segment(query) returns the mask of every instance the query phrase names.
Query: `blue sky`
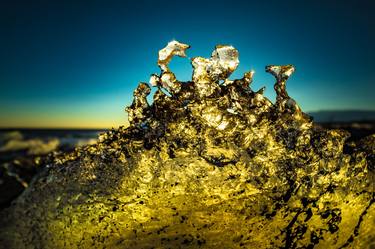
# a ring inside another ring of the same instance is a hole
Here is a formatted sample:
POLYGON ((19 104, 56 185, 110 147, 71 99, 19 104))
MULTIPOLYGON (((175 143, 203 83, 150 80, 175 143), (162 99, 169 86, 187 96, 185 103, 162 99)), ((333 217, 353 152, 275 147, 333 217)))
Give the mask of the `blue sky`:
MULTIPOLYGON (((288 82, 287 88, 290 95, 297 100, 304 111, 343 109, 375 110, 375 76, 373 70, 375 66, 375 18, 372 12, 375 6, 371 1, 213 1, 31 1, 16 1, 1 2, 0 13, 0 127, 115 127, 127 123, 124 107, 132 102, 132 91, 140 81, 148 81, 151 73, 159 72, 157 65, 157 52, 173 39, 190 44, 192 48, 187 51, 189 57, 200 56, 209 57, 216 44, 231 44, 240 51, 240 65, 232 77, 241 77, 244 72, 251 69, 256 71, 252 88, 256 90, 266 85, 266 96, 274 101, 273 78, 263 71, 267 64, 294 64, 297 70, 288 82)), ((188 59, 175 58, 170 66, 180 80, 190 80, 192 70, 188 59)))

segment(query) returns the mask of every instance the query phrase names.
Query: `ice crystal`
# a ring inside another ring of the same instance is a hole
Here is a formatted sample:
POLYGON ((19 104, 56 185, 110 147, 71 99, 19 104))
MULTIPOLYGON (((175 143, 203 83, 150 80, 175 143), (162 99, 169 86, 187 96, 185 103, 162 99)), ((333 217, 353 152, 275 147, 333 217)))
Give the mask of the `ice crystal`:
POLYGON ((28 189, 0 218, 0 246, 7 248, 373 248, 375 244, 374 166, 375 134, 355 143, 346 143, 349 133, 339 130, 326 130, 315 126, 310 117, 304 113, 286 91, 286 82, 295 69, 292 65, 267 66, 265 70, 275 77, 276 100, 274 104, 263 95, 264 87, 254 92, 250 87, 254 75, 253 71, 246 72, 242 78, 233 80, 228 78, 239 65, 239 53, 232 45, 218 45, 210 58, 197 57, 192 59, 193 72, 192 81, 180 82, 170 70, 168 64, 174 55, 185 57, 188 45, 173 40, 159 52, 158 64, 162 72, 151 75, 150 84, 157 89, 150 105, 146 100, 151 91, 148 83, 140 83, 134 93, 134 101, 127 108, 130 126, 109 131, 101 135, 97 144, 82 147, 71 153, 54 156, 43 172, 36 178, 28 189))

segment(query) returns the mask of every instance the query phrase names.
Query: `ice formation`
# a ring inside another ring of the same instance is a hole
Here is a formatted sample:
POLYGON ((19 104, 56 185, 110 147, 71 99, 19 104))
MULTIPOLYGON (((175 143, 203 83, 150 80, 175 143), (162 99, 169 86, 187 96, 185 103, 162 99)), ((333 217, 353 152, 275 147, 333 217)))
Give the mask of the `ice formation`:
POLYGON ((72 153, 52 156, 43 174, 38 176, 24 194, 0 215, 0 244, 6 248, 375 248, 374 163, 375 135, 369 136, 358 142, 345 142, 350 134, 341 130, 326 130, 315 126, 310 117, 304 113, 286 91, 286 82, 294 71, 293 65, 267 66, 265 70, 275 77, 276 102, 272 103, 263 94, 264 88, 254 92, 250 87, 255 72, 249 71, 240 79, 227 79, 239 64, 239 53, 232 45, 217 45, 210 58, 197 57, 192 59, 193 72, 192 81, 180 82, 170 70, 168 64, 174 55, 185 57, 189 45, 173 41, 159 52, 158 64, 162 72, 151 75, 150 84, 157 89, 151 105, 146 100, 151 91, 148 83, 140 83, 134 93, 133 103, 127 108, 130 126, 101 134, 98 143, 81 148, 72 153))

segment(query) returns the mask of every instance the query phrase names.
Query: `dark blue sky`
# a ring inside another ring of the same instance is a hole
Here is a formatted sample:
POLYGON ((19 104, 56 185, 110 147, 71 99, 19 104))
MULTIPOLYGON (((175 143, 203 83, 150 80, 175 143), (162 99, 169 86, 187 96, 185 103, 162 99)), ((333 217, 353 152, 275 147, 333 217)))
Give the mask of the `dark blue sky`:
MULTIPOLYGON (((240 51, 240 65, 233 77, 241 77, 244 72, 251 69, 256 71, 252 87, 256 90, 266 85, 266 95, 273 100, 275 96, 273 89, 273 77, 263 72, 266 64, 292 64, 296 66, 296 72, 289 81, 287 87, 290 94, 301 106, 304 111, 340 109, 375 109, 375 59, 375 4, 370 1, 180 1, 8 1, 0 2, 0 126, 45 127, 111 127, 126 123, 126 117, 123 108, 132 102, 132 91, 140 81, 148 81, 150 73, 160 72, 156 64, 158 50, 165 46, 168 41, 175 39, 191 45, 188 57, 199 56, 208 57, 216 44, 231 44, 240 51)), ((175 58, 170 65, 180 80, 189 80, 192 72, 188 59, 175 58)))

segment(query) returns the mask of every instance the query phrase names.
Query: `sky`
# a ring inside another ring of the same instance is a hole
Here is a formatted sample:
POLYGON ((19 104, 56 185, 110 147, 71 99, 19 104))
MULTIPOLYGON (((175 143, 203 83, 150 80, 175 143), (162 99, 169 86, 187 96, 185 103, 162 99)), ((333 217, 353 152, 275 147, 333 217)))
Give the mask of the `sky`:
MULTIPOLYGON (((274 102, 273 77, 264 71, 265 66, 271 64, 293 64, 297 68, 287 84, 287 91, 299 104, 305 112, 321 110, 375 110, 375 17, 373 13, 375 2, 370 0, 336 1, 248 1, 242 0, 220 1, 158 1, 154 0, 120 1, 79 1, 30 1, 6 0, 0 2, 0 127, 81 128, 109 128, 127 124, 127 117, 124 108, 132 103, 132 92, 140 82, 148 82, 150 74, 161 72, 157 65, 157 52, 173 39, 192 45, 187 52, 188 57, 200 56, 209 57, 216 44, 231 44, 240 51, 240 65, 230 78, 239 78, 248 70, 255 70, 254 82, 251 86, 255 91, 266 85, 265 95, 274 102)), ((189 59, 174 58, 169 66, 180 81, 191 79, 192 70, 189 59)))

